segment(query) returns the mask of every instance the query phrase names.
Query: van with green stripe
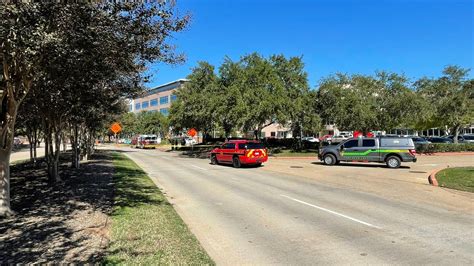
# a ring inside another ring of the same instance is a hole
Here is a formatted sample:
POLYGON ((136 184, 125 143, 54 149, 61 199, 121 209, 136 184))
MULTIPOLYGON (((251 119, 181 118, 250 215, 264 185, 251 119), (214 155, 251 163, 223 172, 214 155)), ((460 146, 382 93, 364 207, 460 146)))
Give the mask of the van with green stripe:
POLYGON ((377 137, 373 138, 355 138, 349 139, 337 145, 330 145, 319 149, 318 157, 325 165, 335 165, 342 161, 357 162, 372 162, 385 163, 390 168, 396 168, 400 167, 402 162, 416 162, 416 155, 415 146, 411 138, 395 137, 377 137))

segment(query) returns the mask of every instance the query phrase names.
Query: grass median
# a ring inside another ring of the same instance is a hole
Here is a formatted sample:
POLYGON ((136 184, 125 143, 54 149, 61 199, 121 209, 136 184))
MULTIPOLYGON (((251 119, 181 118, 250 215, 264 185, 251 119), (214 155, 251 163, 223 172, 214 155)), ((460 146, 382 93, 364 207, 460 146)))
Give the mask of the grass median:
POLYGON ((439 186, 460 190, 471 192, 474 192, 474 167, 457 167, 455 168, 448 168, 441 171, 436 174, 436 178, 438 182, 439 186))
POLYGON ((115 168, 114 181, 115 188, 114 205, 111 228, 111 241, 105 263, 136 264, 146 265, 155 264, 195 265, 210 264, 214 263, 176 212, 153 182, 139 166, 122 154, 114 153, 114 164, 115 168))

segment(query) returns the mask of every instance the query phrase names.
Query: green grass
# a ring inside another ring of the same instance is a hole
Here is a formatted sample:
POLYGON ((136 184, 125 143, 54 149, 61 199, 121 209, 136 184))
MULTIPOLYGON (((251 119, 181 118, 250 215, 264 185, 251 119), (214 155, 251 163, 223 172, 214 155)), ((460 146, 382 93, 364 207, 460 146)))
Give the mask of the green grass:
POLYGON ((315 150, 307 150, 299 151, 285 150, 281 150, 280 152, 272 154, 276 157, 317 157, 317 151, 315 150))
POLYGON ((441 171, 436 174, 436 178, 438 182, 439 186, 460 190, 471 192, 474 192, 474 167, 459 167, 457 168, 448 168, 441 171))
POLYGON ((167 264, 182 265, 197 264, 201 265, 214 263, 176 212, 153 182, 139 166, 122 154, 114 153, 114 162, 115 170, 114 181, 115 187, 114 208, 112 216, 111 233, 111 242, 104 263, 109 264, 134 264, 146 265, 167 264))

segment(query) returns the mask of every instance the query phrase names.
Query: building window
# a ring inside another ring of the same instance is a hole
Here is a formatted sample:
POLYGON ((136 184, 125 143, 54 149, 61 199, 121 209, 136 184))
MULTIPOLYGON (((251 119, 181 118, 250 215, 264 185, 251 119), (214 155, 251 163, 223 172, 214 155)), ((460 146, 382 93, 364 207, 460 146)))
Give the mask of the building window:
POLYGON ((271 134, 271 137, 276 137, 276 132, 271 132, 270 136, 271 134))
POLYGON ((133 111, 133 107, 130 103, 129 108, 129 112, 132 112, 133 111))
POLYGON ((171 98, 171 102, 173 102, 177 100, 177 95, 173 94, 169 97, 171 98))
POLYGON ((136 103, 135 106, 135 110, 140 110, 141 104, 140 103, 136 103))
POLYGON ((151 107, 158 106, 158 99, 154 99, 150 100, 150 105, 151 107))
POLYGON ((160 105, 167 104, 169 103, 169 97, 167 96, 162 96, 164 97, 160 97, 160 105))
POLYGON ((149 102, 147 101, 143 102, 142 101, 141 108, 143 109, 148 108, 149 104, 149 102))
POLYGON ((160 108, 160 113, 166 116, 169 114, 169 109, 167 108, 162 108, 161 110, 160 108))

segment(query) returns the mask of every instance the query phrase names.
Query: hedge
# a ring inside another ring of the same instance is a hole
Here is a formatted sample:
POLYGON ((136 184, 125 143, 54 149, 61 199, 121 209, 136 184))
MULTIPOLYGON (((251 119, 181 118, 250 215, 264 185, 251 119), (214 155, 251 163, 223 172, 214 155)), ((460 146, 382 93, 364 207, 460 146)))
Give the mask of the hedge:
POLYGON ((426 144, 416 145, 416 149, 417 153, 427 153, 446 152, 474 152, 474 143, 461 143, 457 144, 449 143, 433 143, 429 144, 426 144))

